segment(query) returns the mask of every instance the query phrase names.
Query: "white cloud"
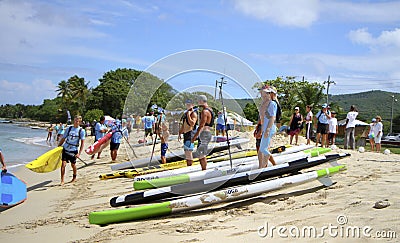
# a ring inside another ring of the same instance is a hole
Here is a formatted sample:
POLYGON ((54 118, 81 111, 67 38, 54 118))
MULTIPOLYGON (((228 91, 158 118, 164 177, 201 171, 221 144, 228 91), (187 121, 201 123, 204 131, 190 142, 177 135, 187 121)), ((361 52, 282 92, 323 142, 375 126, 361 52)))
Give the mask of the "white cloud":
POLYGON ((43 62, 43 55, 52 55, 54 51, 57 53, 67 53, 69 45, 67 41, 75 40, 103 38, 105 34, 91 28, 91 20, 70 12, 66 12, 48 5, 39 3, 33 3, 29 1, 0 1, 0 28, 3 33, 0 38, 0 51, 2 54, 0 60, 4 62, 18 63, 20 61, 35 63, 43 62))
POLYGON ((339 22, 383 23, 395 23, 400 21, 400 1, 362 2, 323 0, 267 0, 234 0, 234 8, 238 11, 246 15, 262 20, 266 20, 278 25, 304 28, 309 27, 318 21, 339 22))
POLYGON ((368 32, 367 28, 361 28, 359 29, 350 31, 349 33, 349 37, 352 42, 358 44, 370 44, 374 41, 372 35, 368 32))
POLYGON ((98 30, 101 27, 106 27, 114 24, 112 18, 117 17, 112 14, 114 9, 104 8, 111 12, 99 12, 92 8, 88 8, 83 5, 78 7, 72 4, 65 6, 54 3, 35 2, 30 0, 16 1, 5 0, 0 2, 0 28, 4 34, 0 35, 0 62, 5 63, 10 63, 34 65, 40 65, 44 63, 48 63, 55 57, 76 56, 80 57, 98 59, 128 64, 142 65, 147 62, 133 58, 128 58, 109 51, 107 47, 113 48, 111 44, 116 38, 98 30))
MULTIPOLYGON (((400 79, 398 68, 400 65, 400 56, 396 55, 377 53, 371 53, 367 55, 354 56, 348 55, 334 55, 318 53, 312 53, 308 54, 290 54, 272 55, 252 54, 252 57, 259 61, 264 61, 263 66, 268 66, 271 70, 279 69, 279 76, 305 76, 310 82, 315 80, 322 81, 326 80, 327 76, 331 75, 332 79, 338 83, 332 91, 338 93, 352 93, 364 90, 378 89, 397 92, 400 92, 400 79)), ((273 75, 267 78, 275 78, 273 75)))
POLYGON ((271 0, 267 1, 261 0, 248 0, 244 1, 240 0, 235 0, 235 8, 240 11, 247 15, 263 20, 268 20, 278 25, 286 26, 303 27, 307 27, 309 26, 318 19, 319 9, 319 0, 298 0, 294 1, 290 0, 271 0))
POLYGON ((0 87, 2 87, 2 94, 0 97, 0 104, 14 104, 18 103, 29 104, 41 104, 43 101, 43 99, 52 99, 56 97, 56 85, 50 80, 35 80, 29 83, 25 82, 13 82, 6 80, 0 80, 0 87))
POLYGON ((353 43, 366 45, 372 47, 390 47, 399 48, 400 51, 400 28, 397 28, 393 30, 388 30, 382 31, 378 37, 374 38, 372 34, 368 32, 368 28, 363 28, 355 30, 349 32, 349 37, 350 39, 353 43))

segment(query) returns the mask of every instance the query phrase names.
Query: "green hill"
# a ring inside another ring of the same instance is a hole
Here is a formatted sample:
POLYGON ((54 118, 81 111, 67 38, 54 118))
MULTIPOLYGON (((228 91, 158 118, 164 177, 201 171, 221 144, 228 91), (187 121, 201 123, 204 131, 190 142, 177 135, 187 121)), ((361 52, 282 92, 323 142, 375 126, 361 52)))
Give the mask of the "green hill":
MULTIPOLYGON (((371 91, 351 94, 334 95, 330 95, 329 101, 333 109, 338 111, 337 119, 345 119, 347 113, 349 110, 351 105, 355 105, 359 112, 358 119, 367 122, 378 115, 382 116, 385 133, 389 131, 391 115, 392 101, 392 96, 393 94, 398 101, 394 103, 393 110, 393 119, 400 117, 400 93, 394 93, 376 90, 371 91)), ((235 100, 226 100, 225 102, 227 107, 234 107, 237 109, 244 108, 247 103, 251 103, 252 99, 239 99, 235 100)), ((400 131, 400 123, 395 119, 393 127, 393 131, 400 131)), ((319 109, 314 109, 315 114, 319 109)), ((324 101, 319 102, 324 104, 324 101)))
MULTIPOLYGON (((343 109, 342 115, 346 114, 349 110, 351 105, 356 105, 359 111, 359 119, 361 120, 368 121, 375 116, 380 115, 383 120, 390 121, 391 117, 392 97, 393 93, 383 91, 374 90, 372 91, 350 94, 336 95, 330 96, 330 102, 336 103, 338 105, 343 109)), ((396 117, 400 115, 400 93, 394 93, 395 97, 399 100, 394 104, 393 117, 396 117)))

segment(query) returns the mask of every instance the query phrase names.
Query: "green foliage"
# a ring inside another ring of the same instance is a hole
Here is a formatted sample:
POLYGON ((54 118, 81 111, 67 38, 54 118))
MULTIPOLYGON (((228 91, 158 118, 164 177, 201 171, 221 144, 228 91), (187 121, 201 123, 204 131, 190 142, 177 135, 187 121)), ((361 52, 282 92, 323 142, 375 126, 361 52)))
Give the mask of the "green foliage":
POLYGON ((150 107, 154 104, 160 107, 164 108, 168 107, 168 104, 172 98, 176 95, 176 91, 167 83, 164 82, 157 77, 149 73, 142 72, 136 79, 133 85, 127 94, 126 99, 124 98, 125 107, 124 108, 124 114, 129 115, 133 114, 136 115, 142 115, 146 113, 146 111, 150 111, 150 107))
MULTIPOLYGON (((314 105, 314 110, 318 111, 318 107, 316 107, 325 96, 323 95, 324 86, 316 82, 310 82, 305 80, 301 81, 296 81, 295 77, 289 77, 284 78, 278 77, 274 80, 268 80, 264 82, 260 83, 256 83, 253 87, 253 89, 257 89, 266 84, 271 85, 277 88, 278 94, 278 100, 280 104, 282 110, 282 114, 281 123, 284 124, 290 121, 290 118, 293 112, 294 107, 299 106, 301 114, 305 114, 306 105, 314 105)), ((251 114, 245 113, 246 117, 251 114)))
POLYGON ((254 102, 252 103, 247 103, 244 108, 243 111, 245 115, 246 119, 250 120, 251 121, 256 123, 258 120, 258 109, 255 103, 254 102))
POLYGON ((124 103, 127 96, 131 87, 134 83, 135 79, 142 73, 136 70, 124 68, 110 71, 104 74, 102 78, 99 79, 100 85, 93 89, 92 96, 90 100, 93 103, 91 108, 97 108, 103 110, 105 114, 108 114, 114 117, 119 117, 122 115, 124 103))
POLYGON ((94 109, 87 111, 84 117, 84 120, 89 122, 93 122, 94 120, 99 121, 100 119, 100 117, 104 116, 104 114, 102 110, 98 109, 94 109))
POLYGON ((89 95, 88 84, 90 84, 85 82, 84 78, 81 78, 75 75, 71 77, 66 81, 61 81, 57 87, 58 97, 61 97, 62 102, 60 108, 63 110, 69 110, 73 114, 84 114, 86 108, 86 104, 89 95))

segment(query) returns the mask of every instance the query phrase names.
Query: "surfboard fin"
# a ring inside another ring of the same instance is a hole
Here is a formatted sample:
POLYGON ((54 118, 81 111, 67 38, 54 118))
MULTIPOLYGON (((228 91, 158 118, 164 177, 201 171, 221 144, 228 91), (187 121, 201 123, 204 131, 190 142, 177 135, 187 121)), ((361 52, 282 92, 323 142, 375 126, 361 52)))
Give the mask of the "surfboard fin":
POLYGON ((319 182, 325 186, 331 186, 333 183, 331 179, 329 177, 325 176, 326 177, 322 177, 318 179, 319 182))

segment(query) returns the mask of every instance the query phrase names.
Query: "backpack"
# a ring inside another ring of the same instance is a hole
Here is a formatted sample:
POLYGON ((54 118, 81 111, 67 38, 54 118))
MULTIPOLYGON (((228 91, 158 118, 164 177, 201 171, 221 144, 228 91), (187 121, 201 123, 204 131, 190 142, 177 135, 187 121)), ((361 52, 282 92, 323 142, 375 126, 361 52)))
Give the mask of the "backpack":
MULTIPOLYGON (((319 119, 322 114, 323 114, 322 110, 320 110, 320 112, 318 113, 320 113, 318 117, 317 118, 317 122, 319 122, 319 119)), ((327 113, 329 114, 330 112, 328 109, 327 113)))
POLYGON ((282 112, 280 104, 275 100, 271 100, 274 101, 277 105, 277 109, 275 123, 280 123, 282 115, 282 112))
MULTIPOLYGON (((196 130, 198 125, 199 116, 198 109, 193 108, 193 112, 195 112, 197 116, 197 118, 195 124, 193 126, 193 130, 196 130)), ((181 122, 185 122, 186 124, 190 126, 189 121, 188 123, 187 111, 185 112, 184 113, 181 118, 181 122)))
MULTIPOLYGON (((72 128, 72 126, 68 127, 67 131, 66 140, 65 142, 70 145, 77 147, 79 146, 79 142, 78 140, 78 144, 71 144, 67 142, 70 132, 72 128)), ((82 127, 80 127, 78 134, 79 134, 79 138, 82 139, 80 133, 81 135, 82 127)))

